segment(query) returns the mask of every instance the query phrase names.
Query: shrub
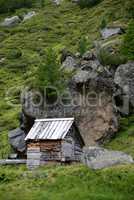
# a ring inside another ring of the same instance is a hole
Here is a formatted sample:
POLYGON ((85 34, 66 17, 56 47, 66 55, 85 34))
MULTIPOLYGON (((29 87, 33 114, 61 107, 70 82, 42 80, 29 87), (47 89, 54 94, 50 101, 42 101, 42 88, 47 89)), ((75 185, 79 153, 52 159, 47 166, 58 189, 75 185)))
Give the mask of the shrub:
POLYGON ((11 59, 16 59, 21 57, 22 55, 22 53, 20 49, 13 49, 9 51, 7 57, 11 59))
POLYGON ((79 52, 81 56, 87 51, 89 46, 88 41, 86 37, 82 37, 79 42, 78 47, 78 52, 79 52))
POLYGON ((44 7, 46 2, 44 1, 46 0, 33 0, 33 6, 40 8, 40 7, 44 7))
POLYGON ((127 0, 126 2, 125 0, 125 5, 126 17, 129 18, 134 18, 134 0, 127 0))
POLYGON ((115 67, 122 64, 126 62, 126 58, 119 53, 111 53, 106 49, 100 49, 98 53, 98 58, 101 64, 105 66, 109 65, 110 66, 115 66, 115 67))
POLYGON ((5 0, 7 1, 3 0, 0 0, 0 13, 3 13, 13 11, 16 9, 21 8, 27 7, 28 8, 32 7, 33 3, 33 0, 5 0))
POLYGON ((103 0, 79 0, 78 3, 81 8, 86 8, 86 7, 90 8, 90 7, 94 6, 102 1, 103 0))
POLYGON ((107 25, 106 19, 104 18, 102 18, 100 26, 101 29, 104 29, 107 25))
POLYGON ((129 23, 127 32, 125 36, 124 35, 124 39, 121 49, 121 51, 123 54, 124 55, 130 60, 134 60, 134 20, 130 20, 132 21, 129 23))

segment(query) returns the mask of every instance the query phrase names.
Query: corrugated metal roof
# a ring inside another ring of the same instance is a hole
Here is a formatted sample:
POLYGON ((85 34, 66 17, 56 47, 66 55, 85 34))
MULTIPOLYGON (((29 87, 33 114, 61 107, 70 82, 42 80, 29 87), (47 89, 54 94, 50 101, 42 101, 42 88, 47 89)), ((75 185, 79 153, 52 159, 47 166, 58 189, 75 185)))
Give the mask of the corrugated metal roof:
POLYGON ((64 139, 64 138, 68 132, 72 125, 74 121, 74 118, 52 118, 54 119, 50 118, 52 119, 39 119, 35 120, 35 122, 33 126, 26 137, 25 140, 37 140, 42 139, 51 140, 64 139))

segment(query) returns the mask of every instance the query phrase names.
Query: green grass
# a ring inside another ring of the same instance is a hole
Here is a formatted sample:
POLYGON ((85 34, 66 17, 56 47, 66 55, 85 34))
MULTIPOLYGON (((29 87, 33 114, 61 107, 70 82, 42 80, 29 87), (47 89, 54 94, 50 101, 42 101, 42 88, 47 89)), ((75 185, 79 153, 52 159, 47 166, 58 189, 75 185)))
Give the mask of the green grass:
POLYGON ((81 165, 75 165, 71 166, 47 166, 31 172, 26 170, 25 167, 0 167, 0 199, 3 200, 39 200, 63 200, 61 199, 68 200, 68 199, 72 200, 76 199, 77 200, 133 200, 134 192, 134 184, 133 186, 134 178, 134 166, 130 165, 114 167, 107 169, 95 171, 89 169, 81 165))
POLYGON ((133 156, 134 159, 134 117, 132 116, 127 118, 122 118, 121 121, 121 126, 120 130, 117 134, 115 138, 109 143, 104 146, 109 149, 110 149, 123 151, 133 156))

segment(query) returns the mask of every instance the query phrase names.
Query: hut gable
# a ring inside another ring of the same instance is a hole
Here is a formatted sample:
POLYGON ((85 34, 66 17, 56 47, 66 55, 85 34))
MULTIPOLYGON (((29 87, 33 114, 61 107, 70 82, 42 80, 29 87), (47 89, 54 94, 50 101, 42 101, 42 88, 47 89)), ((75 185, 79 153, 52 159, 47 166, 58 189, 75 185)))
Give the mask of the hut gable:
POLYGON ((55 119, 41 119, 35 120, 35 122, 32 128, 28 134, 25 139, 27 143, 27 160, 28 166, 37 165, 43 164, 49 162, 67 162, 80 161, 80 159, 84 142, 74 122, 74 118, 57 118, 55 119))

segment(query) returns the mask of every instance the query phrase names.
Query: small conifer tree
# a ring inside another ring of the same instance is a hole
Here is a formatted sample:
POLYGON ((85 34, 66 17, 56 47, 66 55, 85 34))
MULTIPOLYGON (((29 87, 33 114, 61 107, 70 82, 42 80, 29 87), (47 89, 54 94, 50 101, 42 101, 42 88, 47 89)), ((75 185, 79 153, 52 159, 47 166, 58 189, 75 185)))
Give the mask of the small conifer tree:
POLYGON ((42 62, 39 66, 37 70, 36 79, 36 86, 42 90, 45 88, 43 87, 54 87, 60 90, 62 89, 64 84, 63 85, 62 74, 62 70, 60 68, 60 64, 57 58, 57 56, 55 52, 52 48, 48 48, 46 52, 44 62, 42 62))

